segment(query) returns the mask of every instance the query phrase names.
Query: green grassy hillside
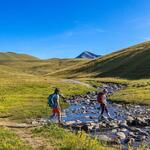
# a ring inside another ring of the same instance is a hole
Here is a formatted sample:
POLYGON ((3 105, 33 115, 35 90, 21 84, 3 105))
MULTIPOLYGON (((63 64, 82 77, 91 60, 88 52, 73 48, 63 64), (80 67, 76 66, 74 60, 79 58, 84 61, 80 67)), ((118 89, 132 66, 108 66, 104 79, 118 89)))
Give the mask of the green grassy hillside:
POLYGON ((90 61, 87 59, 82 59, 84 60, 80 59, 50 59, 48 60, 44 60, 40 62, 36 62, 32 63, 32 64, 28 69, 27 71, 29 71, 29 73, 34 74, 39 74, 44 75, 48 73, 52 73, 52 72, 60 70, 66 68, 71 67, 69 68, 74 68, 73 66, 75 65, 84 63, 90 61))
POLYGON ((150 42, 145 42, 140 44, 118 51, 102 57, 83 64, 82 65, 80 64, 73 68, 65 69, 56 72, 48 75, 52 76, 55 75, 62 77, 72 78, 75 77, 116 77, 128 79, 150 78, 150 42))
MULTIPOLYGON (((9 57, 1 57, 4 56, 4 53, 0 54, 0 68, 4 67, 9 68, 15 70, 19 72, 31 74, 38 75, 42 75, 54 72, 54 71, 62 69, 69 67, 71 67, 75 65, 84 63, 90 61, 87 59, 58 59, 40 60, 37 59, 33 60, 27 60, 27 56, 25 61, 25 58, 20 58, 23 56, 21 55, 17 56, 19 57, 14 57, 13 53, 9 54, 9 57)), ((5 54, 6 56, 6 53, 5 54)))

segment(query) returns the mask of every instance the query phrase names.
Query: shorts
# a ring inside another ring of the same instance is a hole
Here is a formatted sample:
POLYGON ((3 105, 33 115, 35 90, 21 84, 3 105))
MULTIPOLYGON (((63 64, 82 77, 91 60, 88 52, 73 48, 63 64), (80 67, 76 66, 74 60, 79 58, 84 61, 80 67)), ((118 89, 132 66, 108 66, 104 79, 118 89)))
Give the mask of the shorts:
POLYGON ((60 114, 60 109, 58 108, 53 108, 52 112, 55 113, 60 114))

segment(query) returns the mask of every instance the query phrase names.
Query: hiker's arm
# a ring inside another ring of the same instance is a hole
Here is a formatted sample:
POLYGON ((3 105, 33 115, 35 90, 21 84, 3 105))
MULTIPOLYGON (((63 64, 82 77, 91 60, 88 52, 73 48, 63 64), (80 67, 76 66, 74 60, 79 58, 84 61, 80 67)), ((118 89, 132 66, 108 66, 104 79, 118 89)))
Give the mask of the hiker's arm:
POLYGON ((58 95, 57 100, 58 108, 60 108, 61 110, 60 104, 59 97, 58 95))
POLYGON ((103 102, 106 106, 107 104, 107 99, 106 95, 103 95, 103 102))
POLYGON ((66 98, 61 94, 60 93, 60 97, 64 99, 66 98))
POLYGON ((66 98, 64 97, 65 96, 61 94, 59 95, 62 101, 65 102, 66 102, 66 98))

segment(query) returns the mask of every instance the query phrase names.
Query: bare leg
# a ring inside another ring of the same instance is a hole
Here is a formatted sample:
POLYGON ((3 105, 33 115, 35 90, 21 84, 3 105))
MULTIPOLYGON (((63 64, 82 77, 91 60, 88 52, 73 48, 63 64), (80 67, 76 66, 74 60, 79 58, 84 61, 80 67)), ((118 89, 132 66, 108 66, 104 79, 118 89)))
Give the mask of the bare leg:
POLYGON ((51 116, 50 114, 50 119, 53 119, 55 117, 55 113, 53 112, 51 116))
POLYGON ((61 112, 59 112, 58 115, 58 121, 60 124, 61 120, 61 112))

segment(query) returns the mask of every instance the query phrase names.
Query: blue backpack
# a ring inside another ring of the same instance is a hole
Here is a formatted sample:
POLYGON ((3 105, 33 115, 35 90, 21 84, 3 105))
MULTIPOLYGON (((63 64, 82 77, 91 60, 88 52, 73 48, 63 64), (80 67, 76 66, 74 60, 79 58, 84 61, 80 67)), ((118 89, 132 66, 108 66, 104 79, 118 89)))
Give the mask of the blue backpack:
POLYGON ((55 106, 55 101, 54 96, 56 95, 52 94, 50 95, 49 95, 48 99, 48 103, 49 107, 54 108, 55 106))

